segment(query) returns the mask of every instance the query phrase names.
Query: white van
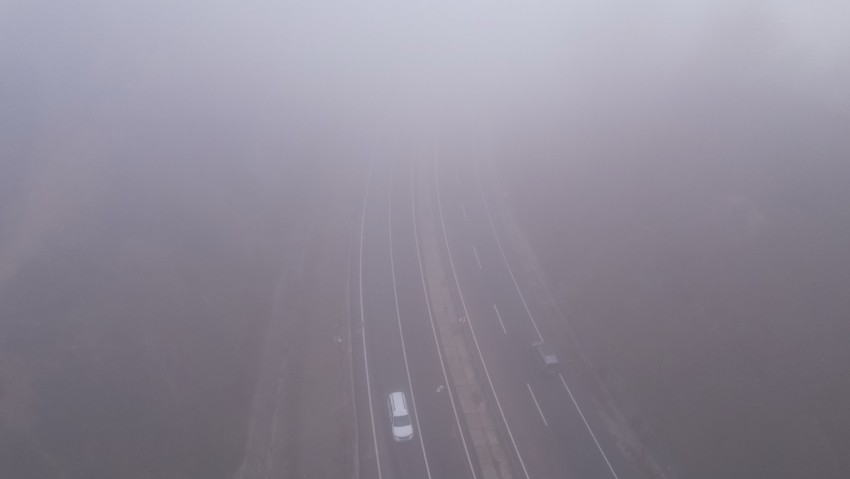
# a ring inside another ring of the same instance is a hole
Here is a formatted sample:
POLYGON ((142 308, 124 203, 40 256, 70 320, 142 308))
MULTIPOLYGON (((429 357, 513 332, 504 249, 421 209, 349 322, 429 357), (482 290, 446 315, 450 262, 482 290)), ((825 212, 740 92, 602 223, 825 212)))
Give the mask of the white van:
POLYGON ((406 402, 405 396, 403 392, 392 392, 388 398, 388 406, 393 437, 396 442, 405 441, 409 440, 413 438, 413 428, 406 402))

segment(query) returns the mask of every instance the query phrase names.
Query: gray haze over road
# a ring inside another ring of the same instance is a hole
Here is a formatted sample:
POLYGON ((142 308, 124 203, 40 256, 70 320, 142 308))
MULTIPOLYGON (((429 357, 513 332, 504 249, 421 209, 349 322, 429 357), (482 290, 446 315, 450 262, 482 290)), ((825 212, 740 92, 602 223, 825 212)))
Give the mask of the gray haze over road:
POLYGON ((847 477, 850 467, 844 451, 850 431, 848 372, 850 261, 850 3, 824 0, 570 1, 361 2, 0 0, 0 476, 21 478, 512 477, 847 477), (387 425, 386 396, 392 389, 408 393, 417 436, 408 444, 394 444, 387 425), (558 352, 565 369, 555 382, 537 375, 525 352, 541 337, 558 352))

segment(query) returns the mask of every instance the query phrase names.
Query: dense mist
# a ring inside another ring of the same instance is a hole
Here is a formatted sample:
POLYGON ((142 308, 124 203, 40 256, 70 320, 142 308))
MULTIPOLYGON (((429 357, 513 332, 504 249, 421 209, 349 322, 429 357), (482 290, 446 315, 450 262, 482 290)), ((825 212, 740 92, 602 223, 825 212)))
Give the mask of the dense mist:
MULTIPOLYGON (((483 168, 495 168, 501 207, 513 213, 537 254, 575 340, 629 421, 671 477, 842 477, 850 468, 843 451, 850 436, 848 365, 850 265, 850 6, 830 1, 708 1, 350 2, 94 1, 0 1, 0 476, 24 478, 134 478, 233 477, 242 462, 264 337, 278 318, 288 347, 324 326, 309 323, 308 305, 346 294, 315 277, 299 279, 306 267, 342 279, 346 244, 373 153, 385 144, 452 142, 483 168)), ((311 402, 295 372, 285 389, 293 418, 311 402)), ((283 447, 303 452, 311 445, 290 436, 283 447)), ((344 470, 343 449, 327 462, 344 470)))

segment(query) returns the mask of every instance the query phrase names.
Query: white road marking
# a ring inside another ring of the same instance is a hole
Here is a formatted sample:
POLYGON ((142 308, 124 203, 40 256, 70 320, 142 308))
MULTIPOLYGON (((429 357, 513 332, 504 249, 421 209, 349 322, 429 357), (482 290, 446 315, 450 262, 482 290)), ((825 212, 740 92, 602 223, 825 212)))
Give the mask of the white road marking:
MULTIPOLYGON (((267 477, 272 468, 272 461, 274 458, 272 454, 277 436, 277 425, 280 401, 280 400, 276 400, 275 406, 272 418, 272 433, 269 450, 268 449, 265 464, 265 476, 267 477)), ((283 382, 283 373, 288 357, 288 353, 281 362, 277 375, 278 379, 275 398, 279 399, 282 390, 283 382)))
POLYGON ((462 307, 467 318, 474 344, 477 352, 482 362, 483 369, 497 406, 523 472, 526 479, 530 479, 528 472, 517 446, 494 386, 480 348, 459 282, 454 264, 450 246, 447 235, 442 207, 439 185, 439 179, 438 164, 436 160, 436 142, 435 140, 434 149, 435 186, 437 191, 438 209, 445 244, 447 249, 450 265, 458 292, 462 307))
POLYGON ((461 206, 464 218, 467 223, 468 221, 468 217, 467 212, 465 206, 465 204, 461 204, 461 206))
POLYGON ((528 390, 537 409, 545 426, 549 427, 548 426, 548 423, 532 390, 529 383, 527 383, 528 390))
POLYGON ((422 429, 420 425, 418 412, 417 412, 415 396, 412 384, 406 352, 406 348, 402 328, 394 263, 392 225, 392 180, 394 168, 394 161, 391 164, 388 209, 389 249, 391 264, 391 273, 395 306, 400 339, 402 350, 404 364, 411 396, 411 403, 414 414, 414 418, 419 435, 419 441, 423 455, 428 478, 431 479, 431 473, 423 438, 422 429))
MULTIPOLYGON (((521 290, 518 285, 503 248, 494 224, 487 200, 484 192, 479 170, 477 158, 476 157, 474 164, 476 180, 488 220, 502 257, 505 262, 514 285, 521 299, 523 305, 536 331, 541 342, 543 341, 542 336, 521 290)), ((559 376, 571 399, 575 408, 579 413, 587 429, 591 435, 596 445, 614 478, 618 479, 618 477, 605 453, 585 417, 562 375, 559 372, 559 376)))
MULTIPOLYGON (((263 468, 257 470, 264 473, 267 478, 271 468, 272 453, 276 441, 277 433, 277 420, 279 408, 278 408, 280 401, 276 401, 271 422, 272 426, 272 435, 263 468)), ((286 350, 277 373, 277 382, 275 398, 279 399, 282 388, 283 378, 283 373, 287 361, 290 356, 286 350)), ((252 418, 246 450, 250 450, 254 435, 255 422, 252 418)), ((239 479, 243 478, 245 470, 247 456, 243 461, 239 471, 239 479)))
POLYGON ((348 337, 347 351, 349 359, 348 363, 349 367, 349 379, 351 387, 351 394, 352 406, 355 416, 353 423, 354 435, 352 458, 353 462, 353 469, 358 476, 360 470, 359 435, 359 426, 357 416, 358 407, 357 403, 354 370, 353 351, 353 323, 351 303, 352 259, 352 247, 354 236, 354 230, 355 224, 353 221, 350 228, 348 244, 347 261, 346 302, 347 303, 348 337))
POLYGON ((594 441, 614 478, 618 479, 618 477, 605 453, 585 417, 578 405, 573 395, 562 374, 558 373, 561 381, 568 393, 575 407, 579 413, 587 429, 594 441))
POLYGON ((499 311, 496 305, 497 304, 493 304, 493 307, 498 319, 504 334, 507 334, 506 329, 499 311))
POLYGON ((361 218, 360 244, 359 261, 359 287, 361 324, 366 383, 372 429, 373 441, 378 472, 378 479, 382 479, 382 474, 378 446, 376 432, 370 381, 366 342, 366 333, 363 294, 363 262, 365 218, 371 180, 373 157, 370 161, 368 177, 361 218))
POLYGON ((525 299, 523 294, 517 283, 515 276, 509 263, 498 235, 495 228, 494 224, 484 192, 478 168, 477 158, 474 163, 477 181, 479 189, 491 229, 498 246, 501 255, 507 267, 510 276, 516 289, 519 294, 521 301, 536 332, 540 342, 543 342, 543 338, 525 299))
POLYGON ((430 295, 428 290, 421 257, 415 203, 414 170, 411 168, 411 208, 413 221, 414 235, 422 287, 426 300, 426 307, 431 325, 438 356, 452 407, 453 412, 458 428, 467 460, 472 474, 473 479, 477 479, 474 467, 461 425, 455 402, 442 355, 439 346, 439 342, 430 302, 430 295))
POLYGON ((482 265, 476 248, 475 249, 475 245, 472 245, 473 250, 477 265, 478 265, 479 269, 482 269, 482 265))

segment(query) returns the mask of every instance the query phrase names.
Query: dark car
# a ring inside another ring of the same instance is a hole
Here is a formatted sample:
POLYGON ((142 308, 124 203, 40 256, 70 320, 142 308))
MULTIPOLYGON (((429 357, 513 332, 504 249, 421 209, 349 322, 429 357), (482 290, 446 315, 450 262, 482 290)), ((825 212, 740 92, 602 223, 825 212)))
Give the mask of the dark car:
POLYGON ((546 373, 552 374, 556 374, 560 371, 559 362, 553 349, 547 344, 540 342, 532 345, 535 351, 535 355, 536 359, 546 373))

